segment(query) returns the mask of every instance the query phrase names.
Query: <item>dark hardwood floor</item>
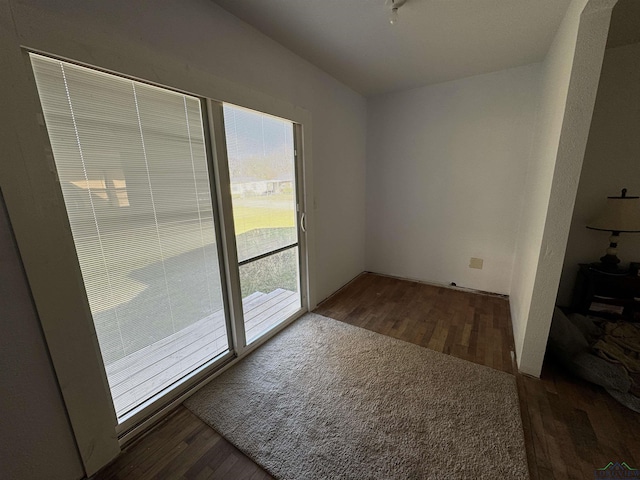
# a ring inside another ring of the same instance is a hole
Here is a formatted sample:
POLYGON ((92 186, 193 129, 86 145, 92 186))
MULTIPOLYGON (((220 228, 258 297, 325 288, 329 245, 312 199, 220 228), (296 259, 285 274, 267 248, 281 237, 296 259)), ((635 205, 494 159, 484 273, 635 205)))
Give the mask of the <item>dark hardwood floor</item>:
POLYGON ((511 373, 513 369, 510 351, 514 350, 512 337, 508 302, 506 298, 495 295, 482 295, 379 275, 365 273, 358 277, 346 287, 318 306, 316 313, 473 362, 511 373))
POLYGON ((94 477, 103 480, 131 480, 154 479, 162 480, 185 479, 215 479, 260 480, 273 478, 210 427, 184 407, 180 406, 149 433, 131 445, 110 465, 94 477))
POLYGON ((610 462, 625 462, 634 468, 640 468, 640 415, 618 403, 603 389, 567 374, 549 362, 544 367, 540 379, 519 375, 518 384, 529 467, 532 480, 565 479, 593 479, 595 468, 603 468, 610 462))
MULTIPOLYGON (((513 374, 512 358, 513 342, 508 301, 501 296, 483 295, 365 273, 320 305, 316 313, 513 374)), ((640 415, 620 405, 600 388, 570 377, 550 364, 545 366, 540 380, 516 374, 519 392, 529 467, 532 479, 549 480, 594 478, 594 469, 603 467, 610 461, 625 461, 634 468, 640 466, 640 415)), ((227 441, 183 407, 179 408, 148 434, 128 447, 119 458, 95 478, 102 479, 260 479, 271 477, 227 441)))

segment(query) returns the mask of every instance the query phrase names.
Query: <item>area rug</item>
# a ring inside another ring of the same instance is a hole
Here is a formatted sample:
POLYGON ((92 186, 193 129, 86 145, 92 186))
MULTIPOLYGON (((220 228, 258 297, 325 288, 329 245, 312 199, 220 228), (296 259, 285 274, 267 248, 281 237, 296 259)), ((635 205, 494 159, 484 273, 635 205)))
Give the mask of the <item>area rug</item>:
POLYGON ((185 402, 187 407, 275 477, 282 479, 525 479, 529 477, 515 379, 512 375, 459 359, 315 314, 307 314, 243 360, 222 374, 185 402))

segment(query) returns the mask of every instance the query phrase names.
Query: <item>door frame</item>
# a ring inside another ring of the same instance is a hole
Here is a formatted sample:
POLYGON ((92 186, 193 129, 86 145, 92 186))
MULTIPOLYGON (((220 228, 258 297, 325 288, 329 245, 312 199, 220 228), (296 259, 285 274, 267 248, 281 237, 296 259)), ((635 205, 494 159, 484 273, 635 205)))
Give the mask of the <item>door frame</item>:
MULTIPOLYGON (((288 119, 281 118, 291 123, 294 155, 295 208, 296 222, 296 243, 258 256, 258 257, 239 262, 235 228, 235 219, 233 215, 233 203, 229 165, 229 156, 226 143, 226 132, 224 122, 224 102, 209 100, 207 102, 211 128, 210 135, 216 146, 215 152, 216 188, 219 193, 218 200, 222 216, 220 223, 223 227, 224 234, 223 247, 226 259, 229 299, 231 306, 231 322, 234 333, 234 350, 241 356, 248 347, 248 340, 246 336, 240 277, 240 266, 275 254, 282 250, 298 248, 297 258, 299 279, 298 286, 300 297, 300 309, 291 316, 308 311, 307 298, 308 281, 307 276, 306 248, 306 231, 301 227, 305 214, 304 190, 302 156, 301 140, 296 137, 302 134, 301 125, 288 119)), ((271 328, 250 342, 253 343, 271 330, 271 328)), ((252 109, 247 110, 264 115, 265 113, 252 109)))
MULTIPOLYGON (((250 346, 247 341, 245 328, 241 289, 234 217, 228 154, 224 121, 224 102, 206 99, 209 122, 209 135, 214 145, 212 158, 218 196, 218 204, 220 212, 220 224, 224 226, 222 244, 224 252, 228 294, 229 298, 231 323, 234 350, 238 356, 243 356, 250 346)), ((306 233, 301 227, 301 218, 306 214, 305 205, 305 195, 302 159, 302 148, 298 146, 302 141, 302 125, 287 119, 292 122, 293 133, 294 167, 296 206, 296 232, 297 236, 299 283, 301 308, 290 317, 298 318, 300 314, 309 311, 308 300, 309 281, 307 276, 308 264, 306 233)), ((275 327, 265 332, 258 338, 252 341, 251 346, 263 337, 271 338, 270 333, 275 327)), ((265 113, 255 110, 249 109, 258 113, 265 113)))

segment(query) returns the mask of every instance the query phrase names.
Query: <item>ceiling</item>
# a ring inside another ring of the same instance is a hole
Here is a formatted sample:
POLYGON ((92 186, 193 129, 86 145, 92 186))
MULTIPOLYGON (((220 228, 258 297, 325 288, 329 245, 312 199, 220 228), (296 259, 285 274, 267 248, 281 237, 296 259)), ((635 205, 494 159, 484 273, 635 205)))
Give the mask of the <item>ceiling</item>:
POLYGON ((408 0, 399 11, 399 23, 390 26, 388 19, 390 8, 381 0, 214 0, 217 4, 365 96, 407 89, 541 61, 545 56, 570 0, 408 0))

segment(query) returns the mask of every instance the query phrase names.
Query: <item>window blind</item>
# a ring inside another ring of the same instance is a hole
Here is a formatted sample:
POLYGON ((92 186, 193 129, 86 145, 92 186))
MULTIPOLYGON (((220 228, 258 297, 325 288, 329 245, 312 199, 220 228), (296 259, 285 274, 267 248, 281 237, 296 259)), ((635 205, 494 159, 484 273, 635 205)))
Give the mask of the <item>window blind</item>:
POLYGON ((117 412, 120 416, 174 383, 205 362, 228 349, 213 213, 200 104, 197 98, 31 53, 31 59, 71 229, 100 346, 117 412))

